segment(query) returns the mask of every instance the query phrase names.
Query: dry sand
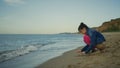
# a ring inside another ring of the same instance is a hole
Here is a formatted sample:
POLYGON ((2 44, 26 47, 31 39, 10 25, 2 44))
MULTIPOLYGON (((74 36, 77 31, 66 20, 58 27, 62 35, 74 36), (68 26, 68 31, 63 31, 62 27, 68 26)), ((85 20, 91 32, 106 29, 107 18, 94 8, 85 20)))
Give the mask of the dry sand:
POLYGON ((50 60, 38 66, 37 68, 120 68, 120 32, 115 33, 116 32, 112 33, 104 33, 104 35, 106 39, 106 44, 105 42, 106 48, 104 53, 101 53, 98 51, 94 53, 87 55, 79 55, 77 52, 76 54, 76 50, 80 49, 82 48, 78 48, 74 50, 64 53, 63 55, 50 60))

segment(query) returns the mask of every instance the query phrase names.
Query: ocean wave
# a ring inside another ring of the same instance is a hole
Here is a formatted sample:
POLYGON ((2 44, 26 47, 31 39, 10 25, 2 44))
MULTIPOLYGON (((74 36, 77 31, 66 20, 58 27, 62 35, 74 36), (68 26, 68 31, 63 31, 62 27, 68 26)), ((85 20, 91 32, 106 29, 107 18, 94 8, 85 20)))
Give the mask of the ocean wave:
POLYGON ((18 56, 23 56, 21 55, 28 54, 29 53, 37 50, 37 47, 36 47, 32 45, 28 45, 30 46, 23 47, 15 50, 5 51, 0 53, 0 62, 3 62, 10 59, 14 58, 18 56))
POLYGON ((43 46, 53 44, 57 43, 55 42, 49 42, 41 44, 43 46))
POLYGON ((9 60, 13 58, 27 54, 31 52, 33 52, 37 50, 39 49, 37 48, 41 48, 43 46, 53 44, 56 42, 48 42, 46 43, 41 44, 37 44, 27 45, 22 47, 15 50, 11 50, 5 51, 0 52, 0 62, 5 62, 3 61, 9 60))

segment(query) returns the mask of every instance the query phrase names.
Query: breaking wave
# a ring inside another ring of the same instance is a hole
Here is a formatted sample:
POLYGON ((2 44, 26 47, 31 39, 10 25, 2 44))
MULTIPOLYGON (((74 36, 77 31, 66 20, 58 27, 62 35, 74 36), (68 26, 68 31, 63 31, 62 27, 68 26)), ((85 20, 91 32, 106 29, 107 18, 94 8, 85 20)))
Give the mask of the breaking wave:
POLYGON ((11 50, 5 51, 0 52, 0 62, 5 62, 3 61, 9 60, 13 58, 27 54, 35 51, 39 49, 37 48, 39 48, 46 45, 53 44, 56 42, 47 42, 49 43, 45 43, 40 45, 41 44, 37 45, 39 44, 35 45, 37 44, 31 45, 27 45, 23 47, 19 48, 15 50, 11 50))

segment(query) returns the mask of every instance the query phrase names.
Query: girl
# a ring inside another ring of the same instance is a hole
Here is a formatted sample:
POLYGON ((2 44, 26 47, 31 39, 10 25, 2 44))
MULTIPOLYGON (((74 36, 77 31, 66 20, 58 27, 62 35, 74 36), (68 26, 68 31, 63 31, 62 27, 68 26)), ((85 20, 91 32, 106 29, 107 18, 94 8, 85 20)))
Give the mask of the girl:
POLYGON ((89 28, 86 24, 83 23, 81 23, 78 28, 78 30, 80 33, 84 34, 84 41, 87 44, 81 51, 82 54, 86 54, 89 53, 91 51, 94 52, 96 47, 98 50, 102 51, 106 47, 103 45, 103 43, 105 40, 104 36, 100 33, 98 31, 89 28), (85 41, 85 40, 87 40, 85 41), (86 42, 86 41, 88 41, 86 42))

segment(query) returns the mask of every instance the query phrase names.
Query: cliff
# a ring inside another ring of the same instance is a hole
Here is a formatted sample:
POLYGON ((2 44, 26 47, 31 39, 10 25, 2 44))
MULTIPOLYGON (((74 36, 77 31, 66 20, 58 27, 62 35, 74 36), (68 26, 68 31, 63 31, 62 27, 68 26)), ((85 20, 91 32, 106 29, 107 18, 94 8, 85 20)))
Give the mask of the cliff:
POLYGON ((118 19, 111 19, 111 21, 105 22, 100 26, 96 28, 98 31, 103 32, 113 32, 120 31, 120 18, 116 18, 118 19))

